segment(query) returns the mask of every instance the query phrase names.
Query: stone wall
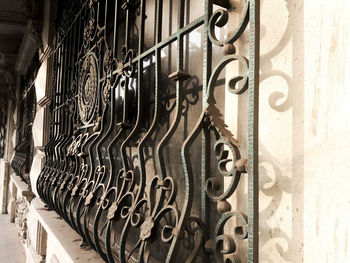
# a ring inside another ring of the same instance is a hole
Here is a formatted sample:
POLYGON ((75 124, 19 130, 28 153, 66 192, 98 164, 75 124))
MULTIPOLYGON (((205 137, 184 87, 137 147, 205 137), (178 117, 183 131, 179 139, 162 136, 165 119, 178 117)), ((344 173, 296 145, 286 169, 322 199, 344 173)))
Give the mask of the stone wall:
POLYGON ((261 0, 261 40, 260 129, 260 262, 350 262, 349 228, 350 204, 350 195, 346 192, 350 185, 349 169, 350 165, 349 147, 350 143, 350 93, 349 88, 350 80, 346 73, 350 66, 350 50, 346 47, 350 46, 349 23, 350 2, 345 0, 305 1, 297 0, 285 1, 261 0))

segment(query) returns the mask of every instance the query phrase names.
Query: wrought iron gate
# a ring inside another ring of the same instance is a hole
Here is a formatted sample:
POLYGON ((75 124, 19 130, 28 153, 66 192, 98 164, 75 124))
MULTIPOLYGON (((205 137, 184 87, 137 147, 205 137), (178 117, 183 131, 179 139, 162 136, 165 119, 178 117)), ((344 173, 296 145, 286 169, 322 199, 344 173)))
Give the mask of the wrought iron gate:
POLYGON ((109 0, 71 1, 58 1, 58 30, 54 55, 54 81, 51 108, 50 140, 46 147, 46 163, 38 179, 37 188, 41 198, 74 228, 82 237, 84 246, 94 248, 106 262, 238 262, 237 248, 243 243, 248 262, 258 262, 258 174, 257 170, 258 76, 259 47, 258 42, 259 0, 243 0, 240 26, 222 40, 217 35, 216 28, 224 27, 234 12, 229 0, 184 1, 109 0), (241 157, 237 141, 227 128, 222 114, 224 105, 220 103, 224 92, 221 76, 230 62, 238 62, 242 73, 230 81, 230 91, 238 95, 248 91, 248 125, 247 160, 241 157), (248 169, 248 214, 232 210, 228 200, 235 192, 241 175, 248 169), (248 27, 249 33, 249 61, 236 53, 234 45, 248 27), (214 48, 224 51, 220 60, 214 48), (195 18, 189 9, 202 13, 195 18))

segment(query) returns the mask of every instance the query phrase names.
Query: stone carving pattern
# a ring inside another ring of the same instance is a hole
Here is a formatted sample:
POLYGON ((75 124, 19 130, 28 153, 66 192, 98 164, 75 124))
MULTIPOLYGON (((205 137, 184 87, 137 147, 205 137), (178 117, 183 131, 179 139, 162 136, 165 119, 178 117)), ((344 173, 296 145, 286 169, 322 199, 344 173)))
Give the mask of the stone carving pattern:
POLYGON ((27 218, 28 206, 27 201, 24 197, 20 197, 16 202, 15 219, 15 223, 17 227, 18 235, 24 244, 27 240, 27 228, 28 230, 27 223, 27 218))

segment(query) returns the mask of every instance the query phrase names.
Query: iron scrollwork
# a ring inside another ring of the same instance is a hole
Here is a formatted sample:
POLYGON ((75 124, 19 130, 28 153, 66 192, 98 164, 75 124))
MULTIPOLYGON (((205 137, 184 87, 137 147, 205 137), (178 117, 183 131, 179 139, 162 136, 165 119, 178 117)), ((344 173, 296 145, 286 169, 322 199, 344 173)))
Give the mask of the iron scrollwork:
MULTIPOLYGON (((51 209, 55 209, 82 237, 81 247, 95 249, 106 262, 239 262, 239 255, 235 252, 240 240, 248 239, 248 262, 257 262, 256 201, 249 201, 248 215, 233 210, 228 200, 236 192, 242 173, 248 173, 250 182, 249 195, 256 193, 257 184, 254 180, 256 160, 242 158, 238 141, 228 128, 216 102, 215 91, 220 74, 227 69, 229 63, 237 60, 243 73, 228 81, 229 91, 237 95, 247 92, 251 96, 257 89, 256 78, 258 53, 255 47, 258 42, 257 34, 254 30, 258 1, 244 1, 243 15, 237 29, 224 40, 219 40, 215 34, 215 28, 225 26, 233 8, 228 1, 204 1, 204 14, 192 22, 184 24, 185 0, 178 1, 178 31, 167 37, 162 36, 163 1, 157 0, 153 2, 127 0, 123 1, 91 0, 82 5, 79 0, 71 2, 67 0, 60 3, 59 14, 76 11, 75 19, 69 22, 67 16, 63 16, 56 40, 53 99, 50 138, 45 150, 47 160, 37 182, 38 193, 51 209), (203 70, 202 87, 197 76, 186 71, 187 67, 183 61, 185 38, 200 27, 204 27, 203 40, 203 70), (249 59, 237 54, 234 45, 246 29, 250 21, 251 51, 249 59), (176 42, 176 70, 165 77, 162 52, 176 42), (155 12, 154 45, 146 45, 146 19, 152 19, 145 13, 151 6, 155 12), (215 68, 211 71, 212 45, 223 48, 224 56, 215 68), (194 107, 200 107, 195 125, 188 121, 189 115, 194 107), (232 217, 238 221, 233 234, 226 233, 225 226, 234 224, 232 217), (200 162, 192 160, 199 151, 202 155, 200 162), (222 7, 213 13, 213 4, 222 7), (187 132, 187 126, 191 127, 192 132, 187 132)), ((252 124, 250 131, 256 131, 256 120, 249 119, 252 124)), ((250 99, 249 104, 255 113, 255 101, 250 99)))
MULTIPOLYGON (((16 151, 11 163, 11 166, 17 176, 21 177, 22 180, 28 184, 29 188, 31 188, 29 172, 30 172, 33 157, 34 149, 34 144, 32 136, 32 127, 36 111, 36 100, 33 82, 32 80, 28 79, 26 85, 22 89, 22 99, 19 101, 18 106, 20 114, 19 116, 17 129, 18 133, 18 140, 14 150, 16 151)), ((27 75, 33 74, 33 72, 28 72, 27 75)), ((34 70, 36 65, 33 65, 34 70)))
POLYGON ((4 158, 6 142, 6 133, 7 115, 7 103, 4 98, 0 98, 0 102, 2 106, 0 108, 0 158, 4 158))

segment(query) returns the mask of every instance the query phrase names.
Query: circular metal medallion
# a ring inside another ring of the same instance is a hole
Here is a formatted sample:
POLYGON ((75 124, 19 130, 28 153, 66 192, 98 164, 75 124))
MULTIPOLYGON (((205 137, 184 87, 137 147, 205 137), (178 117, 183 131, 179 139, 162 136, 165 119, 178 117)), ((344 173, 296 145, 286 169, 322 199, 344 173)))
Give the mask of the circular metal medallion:
POLYGON ((88 124, 93 117, 96 108, 97 98, 98 79, 97 74, 98 74, 97 69, 98 69, 97 64, 97 60, 94 54, 90 53, 86 57, 83 63, 82 69, 81 69, 79 77, 78 101, 79 113, 81 120, 84 124, 88 124))

